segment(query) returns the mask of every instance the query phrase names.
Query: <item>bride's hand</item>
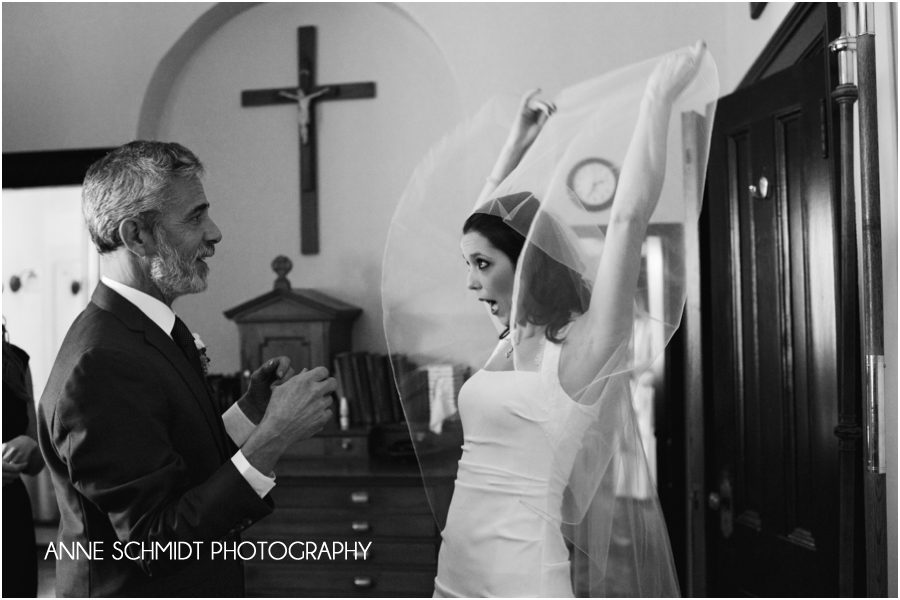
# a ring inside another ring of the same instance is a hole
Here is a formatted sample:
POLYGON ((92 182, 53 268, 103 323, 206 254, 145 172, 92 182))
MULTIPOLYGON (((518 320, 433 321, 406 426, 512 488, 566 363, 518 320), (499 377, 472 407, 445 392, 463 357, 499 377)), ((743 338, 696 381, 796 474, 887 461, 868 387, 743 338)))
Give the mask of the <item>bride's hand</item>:
POLYGON ((646 95, 647 99, 663 101, 669 103, 674 102, 691 82, 698 72, 706 48, 705 41, 699 40, 688 48, 669 54, 662 58, 655 68, 648 81, 646 95))
POLYGON ((549 117, 556 111, 556 107, 553 103, 537 99, 541 89, 537 88, 527 92, 521 99, 516 116, 506 141, 479 196, 479 204, 485 201, 495 191, 497 187, 517 166, 526 152, 537 137, 549 117))
POLYGON ((535 88, 525 93, 520 101, 516 117, 514 121, 507 141, 513 148, 523 152, 533 143, 551 115, 556 111, 556 106, 551 102, 537 99, 537 95, 541 92, 540 88, 535 88))

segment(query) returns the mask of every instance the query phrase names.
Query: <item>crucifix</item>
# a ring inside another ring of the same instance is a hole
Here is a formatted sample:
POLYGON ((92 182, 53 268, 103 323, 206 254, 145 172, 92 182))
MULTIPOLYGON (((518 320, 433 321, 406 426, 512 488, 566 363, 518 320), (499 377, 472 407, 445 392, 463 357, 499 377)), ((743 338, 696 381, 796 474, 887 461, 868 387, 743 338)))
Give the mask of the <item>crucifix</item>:
POLYGON ((296 104, 298 109, 300 172, 300 208, 301 254, 318 254, 319 248, 315 108, 322 101, 375 97, 375 82, 367 82, 340 84, 316 85, 315 80, 316 46, 316 28, 312 26, 298 27, 298 86, 294 88, 278 88, 242 91, 241 102, 244 107, 284 104, 296 104))

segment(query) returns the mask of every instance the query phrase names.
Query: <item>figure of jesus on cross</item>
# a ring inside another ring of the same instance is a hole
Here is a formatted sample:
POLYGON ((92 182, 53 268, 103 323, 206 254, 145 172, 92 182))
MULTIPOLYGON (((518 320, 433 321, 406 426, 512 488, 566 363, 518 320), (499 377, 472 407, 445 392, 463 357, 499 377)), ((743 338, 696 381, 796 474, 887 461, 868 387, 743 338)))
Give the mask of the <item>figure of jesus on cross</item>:
POLYGON ((325 87, 312 94, 305 94, 304 90, 298 87, 296 92, 280 91, 278 95, 298 103, 298 120, 301 144, 305 146, 308 140, 308 129, 310 118, 310 105, 313 100, 329 92, 331 88, 325 87))
POLYGON ((294 88, 280 88, 242 91, 242 107, 296 103, 298 111, 300 166, 300 206, 301 254, 319 254, 318 215, 318 198, 315 116, 315 107, 320 101, 375 97, 375 82, 321 85, 315 85, 316 31, 315 26, 298 27, 298 86, 294 88))

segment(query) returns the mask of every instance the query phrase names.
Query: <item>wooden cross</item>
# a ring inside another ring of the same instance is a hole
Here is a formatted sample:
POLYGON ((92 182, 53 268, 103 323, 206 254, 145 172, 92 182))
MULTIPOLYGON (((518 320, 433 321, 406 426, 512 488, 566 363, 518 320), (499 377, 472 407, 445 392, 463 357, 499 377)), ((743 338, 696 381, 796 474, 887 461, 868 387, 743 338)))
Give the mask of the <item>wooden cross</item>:
POLYGON ((242 91, 242 106, 247 107, 281 104, 297 104, 300 141, 300 210, 301 254, 318 254, 319 250, 315 108, 320 101, 375 97, 375 82, 340 84, 316 85, 315 80, 316 48, 316 28, 312 26, 298 27, 298 86, 294 88, 280 88, 242 91))

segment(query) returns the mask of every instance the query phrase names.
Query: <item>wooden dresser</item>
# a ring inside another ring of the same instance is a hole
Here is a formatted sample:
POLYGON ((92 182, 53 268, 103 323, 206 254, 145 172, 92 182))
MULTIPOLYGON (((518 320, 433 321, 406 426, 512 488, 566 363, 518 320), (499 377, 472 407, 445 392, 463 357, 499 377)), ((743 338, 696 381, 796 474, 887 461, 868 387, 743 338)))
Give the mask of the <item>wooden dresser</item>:
POLYGON ((373 460, 289 458, 279 463, 277 485, 271 494, 277 506, 275 512, 245 531, 242 539, 251 541, 316 542, 316 549, 323 542, 348 542, 350 548, 358 541, 364 546, 370 542, 366 558, 320 556, 319 560, 270 559, 248 561, 245 566, 247 596, 431 597, 441 535, 427 497, 433 498, 437 513, 445 516, 452 492, 456 460, 449 460, 446 471, 431 481, 427 496, 417 464, 373 460))

